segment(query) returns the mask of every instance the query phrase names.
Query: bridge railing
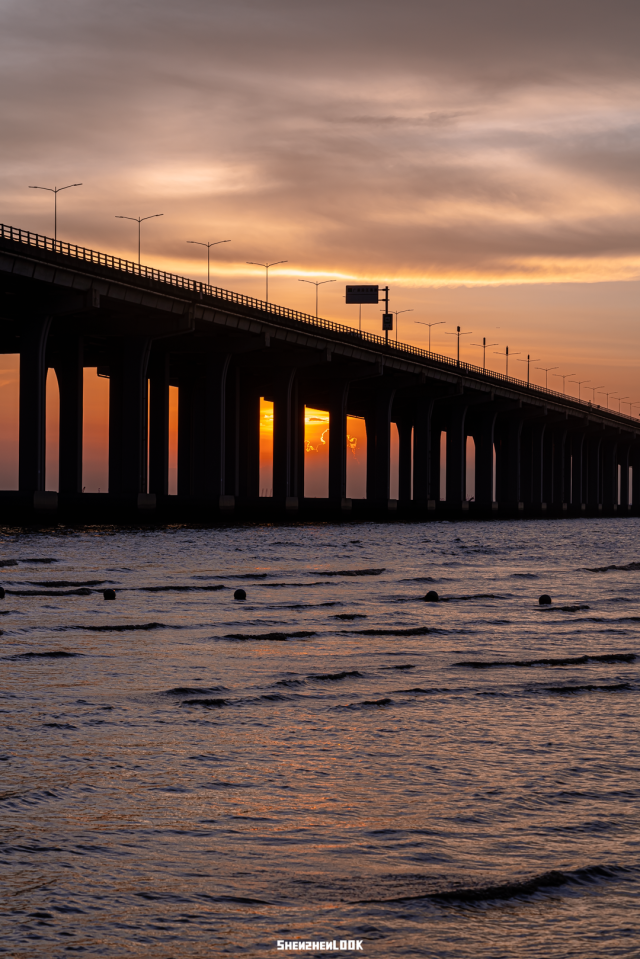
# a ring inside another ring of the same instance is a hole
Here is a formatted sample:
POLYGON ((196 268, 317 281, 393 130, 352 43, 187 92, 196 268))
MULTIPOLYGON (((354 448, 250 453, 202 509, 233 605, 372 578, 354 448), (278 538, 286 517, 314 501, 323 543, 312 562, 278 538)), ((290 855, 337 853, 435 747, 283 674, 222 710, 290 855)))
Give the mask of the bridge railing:
MULTIPOLYGON (((380 335, 356 330, 352 327, 271 303, 131 261, 0 223, 0 238, 73 258, 81 261, 115 270, 266 313, 345 335, 361 343, 367 343, 400 356, 421 358, 463 372, 482 376, 492 381, 525 387, 539 394, 577 404, 588 409, 606 410, 603 406, 547 388, 535 385, 520 379, 486 369, 414 346, 386 339, 380 335)), ((634 416, 608 409, 605 411, 635 422, 634 416)))

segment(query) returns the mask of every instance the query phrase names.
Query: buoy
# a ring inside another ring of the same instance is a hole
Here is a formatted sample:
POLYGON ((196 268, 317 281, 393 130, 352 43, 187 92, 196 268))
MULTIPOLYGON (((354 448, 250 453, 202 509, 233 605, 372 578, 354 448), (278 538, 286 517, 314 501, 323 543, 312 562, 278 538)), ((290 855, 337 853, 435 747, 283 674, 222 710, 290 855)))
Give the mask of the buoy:
POLYGON ((234 592, 234 599, 237 600, 245 600, 246 598, 246 592, 244 589, 240 588, 234 592))
POLYGON ((0 599, 3 598, 5 598, 5 589, 2 587, 0 587, 0 599))
POLYGON ((439 602, 439 594, 435 591, 431 590, 427 592, 424 598, 424 601, 429 602, 439 602))
POLYGON ((551 597, 547 594, 542 594, 539 598, 539 605, 550 605, 552 602, 551 597))
POLYGON ((105 600, 115 600, 116 596, 116 594, 115 590, 111 589, 107 589, 103 591, 103 596, 105 600))

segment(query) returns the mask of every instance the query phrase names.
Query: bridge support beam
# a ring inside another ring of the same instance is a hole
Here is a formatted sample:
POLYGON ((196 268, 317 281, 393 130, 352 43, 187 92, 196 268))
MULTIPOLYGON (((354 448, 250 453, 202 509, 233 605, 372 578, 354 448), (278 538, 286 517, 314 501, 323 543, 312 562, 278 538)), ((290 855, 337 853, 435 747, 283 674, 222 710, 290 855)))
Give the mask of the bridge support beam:
POLYGON ((59 387, 59 492, 64 493, 80 493, 82 489, 83 421, 83 341, 81 337, 75 336, 65 339, 53 363, 59 387))
POLYGON ((333 387, 330 394, 328 403, 330 420, 329 439, 329 499, 335 503, 341 503, 346 496, 347 462, 347 406, 349 387, 349 382, 338 382, 333 387))
POLYGON ((585 433, 583 430, 572 433, 570 439, 571 471, 571 502, 574 509, 580 510, 583 503, 585 503, 584 476, 584 467, 583 463, 585 446, 585 433))
POLYGON ((403 417, 398 420, 397 425, 399 440, 399 478, 398 491, 399 501, 403 503, 407 503, 411 501, 411 474, 412 452, 412 437, 413 425, 411 420, 407 417, 403 417))
POLYGON ((438 498, 432 489, 431 472, 432 424, 432 414, 434 402, 430 397, 421 396, 416 402, 414 413, 413 459, 413 482, 414 500, 424 507, 429 500, 434 500, 438 498))
POLYGON ((158 495, 168 495, 169 445, 169 356, 164 350, 152 354, 149 366, 149 423, 149 491, 158 495))
POLYGON ((446 454, 447 458, 446 479, 446 500, 448 505, 459 509, 465 497, 466 487, 466 441, 465 424, 467 409, 466 404, 450 412, 447 424, 446 454))
POLYGON ((201 358, 193 370, 194 380, 192 396, 191 495, 199 499, 209 500, 211 506, 219 506, 219 497, 225 494, 226 417, 226 386, 228 369, 231 358, 231 354, 208 354, 201 358))
POLYGON ((238 462, 239 473, 237 486, 240 499, 245 502, 255 502, 260 496, 260 387, 256 385, 254 372, 248 368, 239 371, 238 462))
POLYGON ((25 491, 42 491, 45 487, 46 435, 46 347, 52 317, 43 317, 38 319, 23 320, 21 327, 20 353, 19 414, 19 489, 25 491))
POLYGON ((620 470, 620 491, 619 508, 627 512, 629 505, 629 472, 630 450, 628 444, 618 444, 618 459, 620 470))
POLYGON ((602 499, 603 509, 610 510, 618 504, 618 477, 617 438, 606 438, 602 445, 602 499))
POLYGON ((367 499, 370 504, 387 505, 389 500, 390 466, 390 424, 391 408, 395 390, 381 387, 375 396, 369 410, 365 415, 365 419, 367 438, 367 499))
POLYGON ((490 509, 493 501, 494 436, 495 425, 497 413, 491 405, 488 409, 478 411, 479 420, 473 434, 475 443, 475 503, 484 509, 490 509))
POLYGON ((301 491, 300 472, 300 461, 304 451, 304 405, 299 402, 296 370, 292 369, 283 373, 274 390, 273 474, 273 496, 275 501, 289 509, 297 509, 299 496, 301 491))
POLYGON ((128 338, 121 343, 110 363, 109 428, 109 493, 119 495, 146 493, 147 468, 147 369, 151 344, 151 339, 145 338, 128 338))

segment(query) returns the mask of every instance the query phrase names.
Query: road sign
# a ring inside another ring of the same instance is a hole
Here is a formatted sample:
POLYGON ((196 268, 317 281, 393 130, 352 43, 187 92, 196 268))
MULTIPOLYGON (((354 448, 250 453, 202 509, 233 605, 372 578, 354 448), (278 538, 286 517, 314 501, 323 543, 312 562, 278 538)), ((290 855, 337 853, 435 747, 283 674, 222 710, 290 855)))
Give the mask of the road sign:
POLYGON ((378 285, 346 285, 346 303, 349 304, 378 304, 378 285))
POLYGON ((393 313, 383 313, 382 318, 382 329, 385 331, 389 331, 393 330, 393 313))

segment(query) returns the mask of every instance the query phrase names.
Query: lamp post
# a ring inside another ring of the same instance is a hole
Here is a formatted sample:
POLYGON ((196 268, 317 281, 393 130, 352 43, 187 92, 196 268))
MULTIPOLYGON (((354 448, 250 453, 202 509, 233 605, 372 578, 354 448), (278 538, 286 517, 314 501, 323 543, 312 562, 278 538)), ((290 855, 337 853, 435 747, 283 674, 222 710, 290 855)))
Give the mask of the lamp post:
POLYGON ((396 328, 395 332, 396 334, 395 339, 397 344, 398 340, 398 322, 397 318, 399 314, 406 312, 412 312, 413 308, 403 310, 395 311, 391 311, 395 313, 396 320, 395 324, 396 328))
POLYGON ((140 226, 143 221, 153 218, 162 216, 164 214, 156 214, 141 218, 136 218, 125 216, 118 216, 117 214, 115 218, 121 218, 131 220, 138 223, 138 265, 140 268, 141 262, 140 256, 141 250, 141 230, 140 226))
POLYGON ((454 333, 446 331, 445 335, 457 335, 457 364, 459 367, 460 361, 460 335, 471 335, 473 331, 468 331, 462 334, 460 326, 456 326, 456 332, 454 333))
POLYGON ((84 185, 81 183, 75 183, 59 188, 55 187, 53 188, 48 188, 37 186, 29 186, 30 189, 39 189, 54 193, 54 244, 57 240, 57 194, 62 191, 70 188, 84 185))
POLYGON ((313 284, 316 288, 316 300, 315 304, 316 310, 315 314, 317 320, 318 318, 318 287, 327 283, 337 282, 333 279, 321 281, 314 281, 306 279, 299 279, 299 282, 303 282, 313 284))
POLYGON ((224 243, 230 242, 230 240, 222 240, 224 241, 209 242, 205 243, 198 241, 185 241, 189 244, 194 244, 204 246, 207 248, 207 285, 210 285, 210 247, 224 243))
MULTIPOLYGON (((518 362, 527 362, 527 385, 530 385, 530 365, 531 359, 529 353, 526 360, 518 360, 518 362)), ((539 361, 539 358, 534 358, 533 361, 539 361)))
POLYGON ((575 375, 575 373, 569 374, 556 374, 554 373, 553 375, 558 378, 562 378, 563 382, 563 394, 565 394, 566 393, 565 382, 568 377, 572 375, 575 375))
POLYGON ((630 405, 630 416, 631 414, 632 416, 631 411, 634 406, 636 406, 640 405, 640 402, 635 402, 631 404, 630 405))
POLYGON ((491 344, 486 344, 486 337, 483 338, 482 344, 471 344, 471 345, 483 348, 483 370, 487 369, 486 368, 486 348, 491 346, 498 345, 497 343, 491 344))
POLYGON ((619 397, 619 408, 618 412, 621 413, 621 403, 624 399, 625 400, 629 399, 629 396, 625 396, 627 397, 619 397))
POLYGON ((611 391, 609 392, 601 392, 600 395, 605 395, 607 399, 607 407, 605 408, 609 409, 609 396, 613 395, 613 396, 617 395, 617 391, 611 391))
MULTIPOLYGON (((508 370, 509 348, 507 344, 504 354, 502 352, 498 351, 494 351, 497 355, 505 355, 506 359, 506 372, 505 374, 508 378, 508 370)), ((513 355, 519 355, 519 352, 515 354, 510 354, 513 355)))
POLYGON ((413 321, 419 324, 428 326, 429 330, 429 341, 428 351, 431 352, 431 327, 437 325, 443 325, 447 321, 439 321, 432 323, 427 323, 423 321, 413 321))
POLYGON ((579 392, 578 396, 579 402, 581 399, 581 385, 584 383, 590 382, 590 380, 586 379, 588 380, 578 381, 568 381, 571 382, 576 383, 579 387, 579 392))
POLYGON ((289 261, 277 261, 270 263, 259 263, 252 261, 246 261, 248 265, 257 265, 265 268, 266 274, 266 281, 265 302, 268 303, 268 272, 270 267, 284 263, 286 263, 289 261))
POLYGON ((535 368, 545 372, 545 389, 548 389, 548 372, 556 369, 559 367, 554 367, 550 368, 535 368))
POLYGON ((592 404, 595 405, 595 395, 596 391, 601 389, 602 385, 594 387, 587 387, 587 389, 592 389, 592 404))

